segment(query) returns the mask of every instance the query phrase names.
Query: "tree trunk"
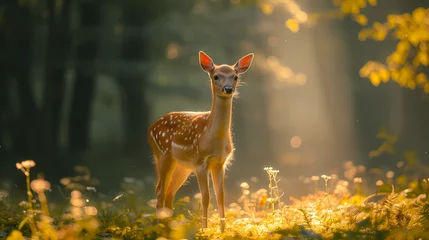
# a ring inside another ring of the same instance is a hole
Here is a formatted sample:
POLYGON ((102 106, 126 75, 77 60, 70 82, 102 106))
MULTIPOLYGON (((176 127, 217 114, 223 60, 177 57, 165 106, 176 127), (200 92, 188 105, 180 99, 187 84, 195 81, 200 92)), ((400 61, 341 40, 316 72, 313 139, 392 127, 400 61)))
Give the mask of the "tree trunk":
MULTIPOLYGON (((146 101, 146 79, 148 75, 145 70, 143 75, 135 66, 144 61, 146 57, 145 44, 146 40, 139 31, 134 32, 130 32, 124 35, 122 44, 121 57, 127 63, 126 72, 123 68, 118 77, 118 83, 122 91, 122 104, 125 147, 126 154, 132 156, 146 156, 148 151, 146 130, 149 124, 148 119, 149 107, 146 101)), ((122 16, 123 24, 127 29, 141 29, 145 23, 145 18, 141 13, 143 7, 142 3, 135 3, 133 4, 124 4, 122 16)))
POLYGON ((44 138, 42 148, 44 151, 55 152, 57 151, 57 144, 59 137, 59 128, 61 121, 62 108, 65 89, 65 81, 66 63, 70 52, 71 42, 69 30, 70 12, 70 0, 64 0, 60 14, 55 13, 55 0, 48 0, 48 41, 46 64, 46 76, 43 95, 43 103, 41 111, 41 124, 44 138))
MULTIPOLYGON (((95 62, 98 51, 98 34, 89 39, 78 44, 77 51, 77 69, 73 89, 73 94, 69 124, 69 145, 72 151, 79 151, 88 150, 90 143, 90 120, 96 80, 96 75, 95 62)), ((100 1, 82 1, 79 6, 80 10, 81 30, 95 29, 100 23, 100 1)))
POLYGON ((6 114, 8 121, 8 129, 13 145, 14 150, 18 152, 29 152, 32 148, 34 136, 34 117, 36 109, 33 92, 30 85, 30 73, 33 55, 32 52, 33 48, 32 43, 33 38, 34 18, 28 6, 19 6, 16 1, 9 1, 2 5, 4 12, 2 18, 1 39, 2 65, 4 69, 1 71, 4 77, 4 81, 8 78, 8 83, 4 82, 5 88, 1 90, 8 92, 2 93, 5 103, 7 103, 8 113, 6 114), (16 111, 18 114, 12 115, 12 105, 10 102, 10 87, 9 85, 11 80, 16 80, 18 104, 16 111))

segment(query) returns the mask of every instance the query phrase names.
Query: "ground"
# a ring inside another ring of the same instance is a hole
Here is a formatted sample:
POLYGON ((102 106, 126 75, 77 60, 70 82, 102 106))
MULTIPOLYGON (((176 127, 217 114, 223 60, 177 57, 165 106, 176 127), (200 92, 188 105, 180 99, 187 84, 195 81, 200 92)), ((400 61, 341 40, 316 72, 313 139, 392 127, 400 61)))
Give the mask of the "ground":
POLYGON ((316 176, 303 179, 303 183, 314 187, 313 193, 297 198, 284 199, 277 185, 280 172, 266 167, 269 183, 266 189, 262 188, 257 189, 245 182, 240 185, 242 195, 236 201, 227 205, 227 227, 225 233, 219 232, 219 218, 213 205, 210 209, 209 228, 204 230, 200 229, 199 195, 177 199, 175 212, 173 216, 166 210, 155 215, 154 205, 155 201, 139 193, 140 181, 133 179, 125 179, 123 185, 123 193, 113 198, 100 194, 92 187, 88 169, 82 167, 76 168, 81 174, 75 177, 62 179, 64 201, 60 204, 48 201, 50 183, 40 178, 30 181, 32 162, 24 162, 16 166, 23 172, 31 193, 26 200, 12 199, 5 190, 0 193, 0 239, 23 239, 32 235, 41 239, 223 239, 429 239, 429 220, 428 183, 426 179, 418 180, 402 174, 395 177, 394 171, 382 172, 374 170, 366 172, 364 166, 355 166, 350 161, 345 165, 344 176, 349 179, 340 179, 336 174, 316 176), (364 178, 374 172, 380 179, 374 182, 364 178))

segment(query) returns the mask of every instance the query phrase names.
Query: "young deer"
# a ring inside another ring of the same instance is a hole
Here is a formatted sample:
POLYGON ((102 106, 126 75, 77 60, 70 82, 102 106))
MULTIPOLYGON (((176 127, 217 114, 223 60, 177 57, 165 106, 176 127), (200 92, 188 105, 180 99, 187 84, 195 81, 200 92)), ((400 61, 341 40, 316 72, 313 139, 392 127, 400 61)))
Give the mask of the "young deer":
POLYGON ((149 140, 154 156, 154 162, 156 167, 158 179, 156 185, 157 211, 164 207, 172 210, 174 197, 176 193, 193 171, 196 175, 202 198, 203 215, 202 228, 207 228, 207 222, 209 199, 209 173, 211 172, 220 219, 220 230, 224 231, 225 214, 224 209, 224 180, 225 168, 230 162, 234 151, 231 134, 232 100, 236 90, 240 75, 246 72, 250 66, 254 57, 253 53, 247 55, 238 60, 234 65, 216 65, 208 55, 200 50, 199 55, 199 62, 203 70, 209 74, 212 92, 212 102, 211 111, 205 112, 172 112, 163 116, 148 129, 149 140))

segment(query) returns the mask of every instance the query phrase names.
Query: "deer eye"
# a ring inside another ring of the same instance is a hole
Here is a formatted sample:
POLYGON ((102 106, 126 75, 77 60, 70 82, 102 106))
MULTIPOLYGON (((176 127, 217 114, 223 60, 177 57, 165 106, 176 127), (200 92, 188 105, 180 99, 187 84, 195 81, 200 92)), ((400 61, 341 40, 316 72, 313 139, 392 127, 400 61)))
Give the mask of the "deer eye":
POLYGON ((235 76, 234 79, 236 82, 238 80, 238 76, 235 76))
POLYGON ((219 80, 219 78, 216 74, 214 77, 214 80, 219 80))

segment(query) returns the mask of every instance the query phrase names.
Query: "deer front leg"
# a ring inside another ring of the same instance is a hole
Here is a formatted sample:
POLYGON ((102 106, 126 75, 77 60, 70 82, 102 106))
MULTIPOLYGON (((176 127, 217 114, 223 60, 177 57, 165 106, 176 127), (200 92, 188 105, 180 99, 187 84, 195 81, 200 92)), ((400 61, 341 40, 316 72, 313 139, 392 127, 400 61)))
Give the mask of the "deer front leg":
POLYGON ((220 228, 221 232, 224 232, 225 226, 225 222, 224 201, 224 177, 225 171, 223 165, 217 167, 212 170, 212 177, 215 194, 220 218, 220 228))
POLYGON ((208 171, 204 167, 200 167, 196 169, 196 174, 199 187, 202 198, 203 217, 202 222, 202 229, 207 228, 208 208, 210 199, 208 171))

